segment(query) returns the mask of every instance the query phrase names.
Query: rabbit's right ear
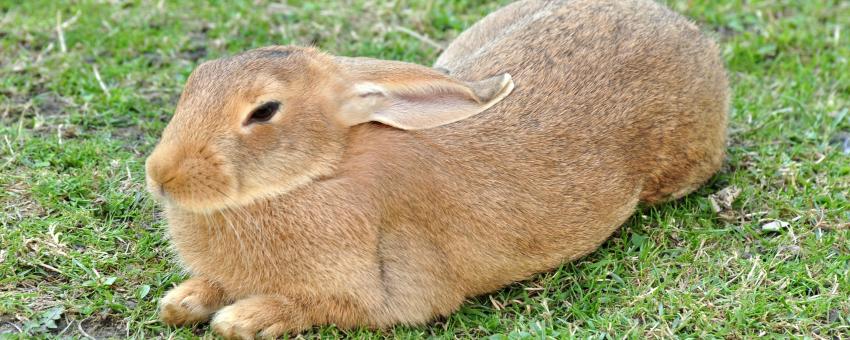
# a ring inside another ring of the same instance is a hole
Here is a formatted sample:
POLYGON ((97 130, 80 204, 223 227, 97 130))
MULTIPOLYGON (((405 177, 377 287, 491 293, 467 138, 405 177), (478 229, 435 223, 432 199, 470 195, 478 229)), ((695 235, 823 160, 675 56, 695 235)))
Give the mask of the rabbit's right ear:
POLYGON ((433 128, 465 119, 483 111, 505 98, 512 90, 514 85, 510 75, 506 73, 476 82, 464 82, 432 69, 416 65, 393 62, 385 62, 379 63, 371 61, 360 66, 369 72, 354 72, 355 78, 352 83, 350 92, 343 101, 339 117, 341 121, 350 126, 368 122, 378 122, 404 130, 412 130, 433 128))

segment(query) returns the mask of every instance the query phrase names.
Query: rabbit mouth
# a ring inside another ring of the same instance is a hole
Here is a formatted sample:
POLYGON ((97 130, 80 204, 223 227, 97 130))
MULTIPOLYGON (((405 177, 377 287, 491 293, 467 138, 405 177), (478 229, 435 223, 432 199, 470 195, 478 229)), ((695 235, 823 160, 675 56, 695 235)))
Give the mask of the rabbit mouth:
POLYGON ((237 182, 233 174, 233 166, 213 153, 205 154, 206 146, 198 152, 176 148, 164 147, 155 151, 148 159, 146 166, 146 174, 147 190, 151 193, 152 197, 162 204, 185 210, 197 212, 207 212, 238 204, 237 195, 238 190, 237 182))
POLYGON ((207 213, 245 204, 243 200, 237 198, 235 191, 226 181, 216 182, 210 176, 200 175, 186 175, 182 176, 176 176, 172 179, 158 183, 153 181, 148 185, 148 190, 156 200, 162 204, 183 210, 199 213, 207 213))

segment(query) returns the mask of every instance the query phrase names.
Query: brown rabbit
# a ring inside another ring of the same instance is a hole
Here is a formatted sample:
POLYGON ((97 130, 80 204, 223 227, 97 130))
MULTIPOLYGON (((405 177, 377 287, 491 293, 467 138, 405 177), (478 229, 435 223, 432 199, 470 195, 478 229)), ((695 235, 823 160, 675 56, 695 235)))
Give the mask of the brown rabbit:
POLYGON ((212 320, 211 325, 223 337, 272 337, 318 325, 382 327, 400 323, 419 324, 454 311, 468 297, 488 292, 592 252, 633 213, 639 201, 649 204, 686 195, 710 177, 723 161, 727 107, 727 80, 715 44, 684 18, 649 0, 573 0, 569 1, 522 1, 492 14, 461 35, 439 59, 435 69, 399 62, 329 56, 311 48, 269 47, 202 64, 191 74, 171 122, 147 163, 148 187, 164 204, 173 245, 192 278, 168 292, 161 302, 161 319, 175 325, 212 320))

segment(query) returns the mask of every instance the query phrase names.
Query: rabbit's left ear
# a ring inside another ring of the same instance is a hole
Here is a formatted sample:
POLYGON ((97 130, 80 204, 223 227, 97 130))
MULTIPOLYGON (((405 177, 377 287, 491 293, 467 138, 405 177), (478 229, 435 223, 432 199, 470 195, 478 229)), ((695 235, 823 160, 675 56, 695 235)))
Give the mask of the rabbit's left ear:
POLYGON ((404 130, 413 130, 433 128, 462 120, 484 111, 506 97, 512 90, 514 86, 511 76, 507 73, 475 82, 463 82, 434 70, 420 66, 407 64, 401 67, 395 62, 386 62, 388 67, 373 72, 365 79, 355 80, 352 86, 352 93, 343 101, 340 120, 351 126, 371 121, 378 122, 404 130))

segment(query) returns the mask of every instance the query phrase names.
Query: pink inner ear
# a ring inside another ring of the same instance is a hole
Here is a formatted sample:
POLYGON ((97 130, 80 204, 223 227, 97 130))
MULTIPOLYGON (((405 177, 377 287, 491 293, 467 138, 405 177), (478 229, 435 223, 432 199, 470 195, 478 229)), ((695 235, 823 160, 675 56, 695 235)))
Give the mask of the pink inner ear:
POLYGON ((479 112, 481 105, 469 99, 455 95, 445 94, 431 94, 396 96, 390 97, 390 104, 380 109, 373 114, 373 120, 402 129, 408 130, 425 129, 452 123, 466 118, 479 112))
POLYGON ((411 130, 432 128, 465 119, 483 111, 505 98, 513 88, 510 75, 505 74, 480 82, 473 83, 476 89, 452 79, 423 79, 404 83, 394 82, 380 83, 364 82, 355 84, 354 88, 358 95, 357 100, 351 101, 345 106, 343 111, 347 116, 342 118, 348 125, 354 125, 369 121, 380 122, 400 129, 411 130), (478 95, 483 93, 489 97, 482 98, 478 95), (482 88, 494 86, 493 90, 482 88))

